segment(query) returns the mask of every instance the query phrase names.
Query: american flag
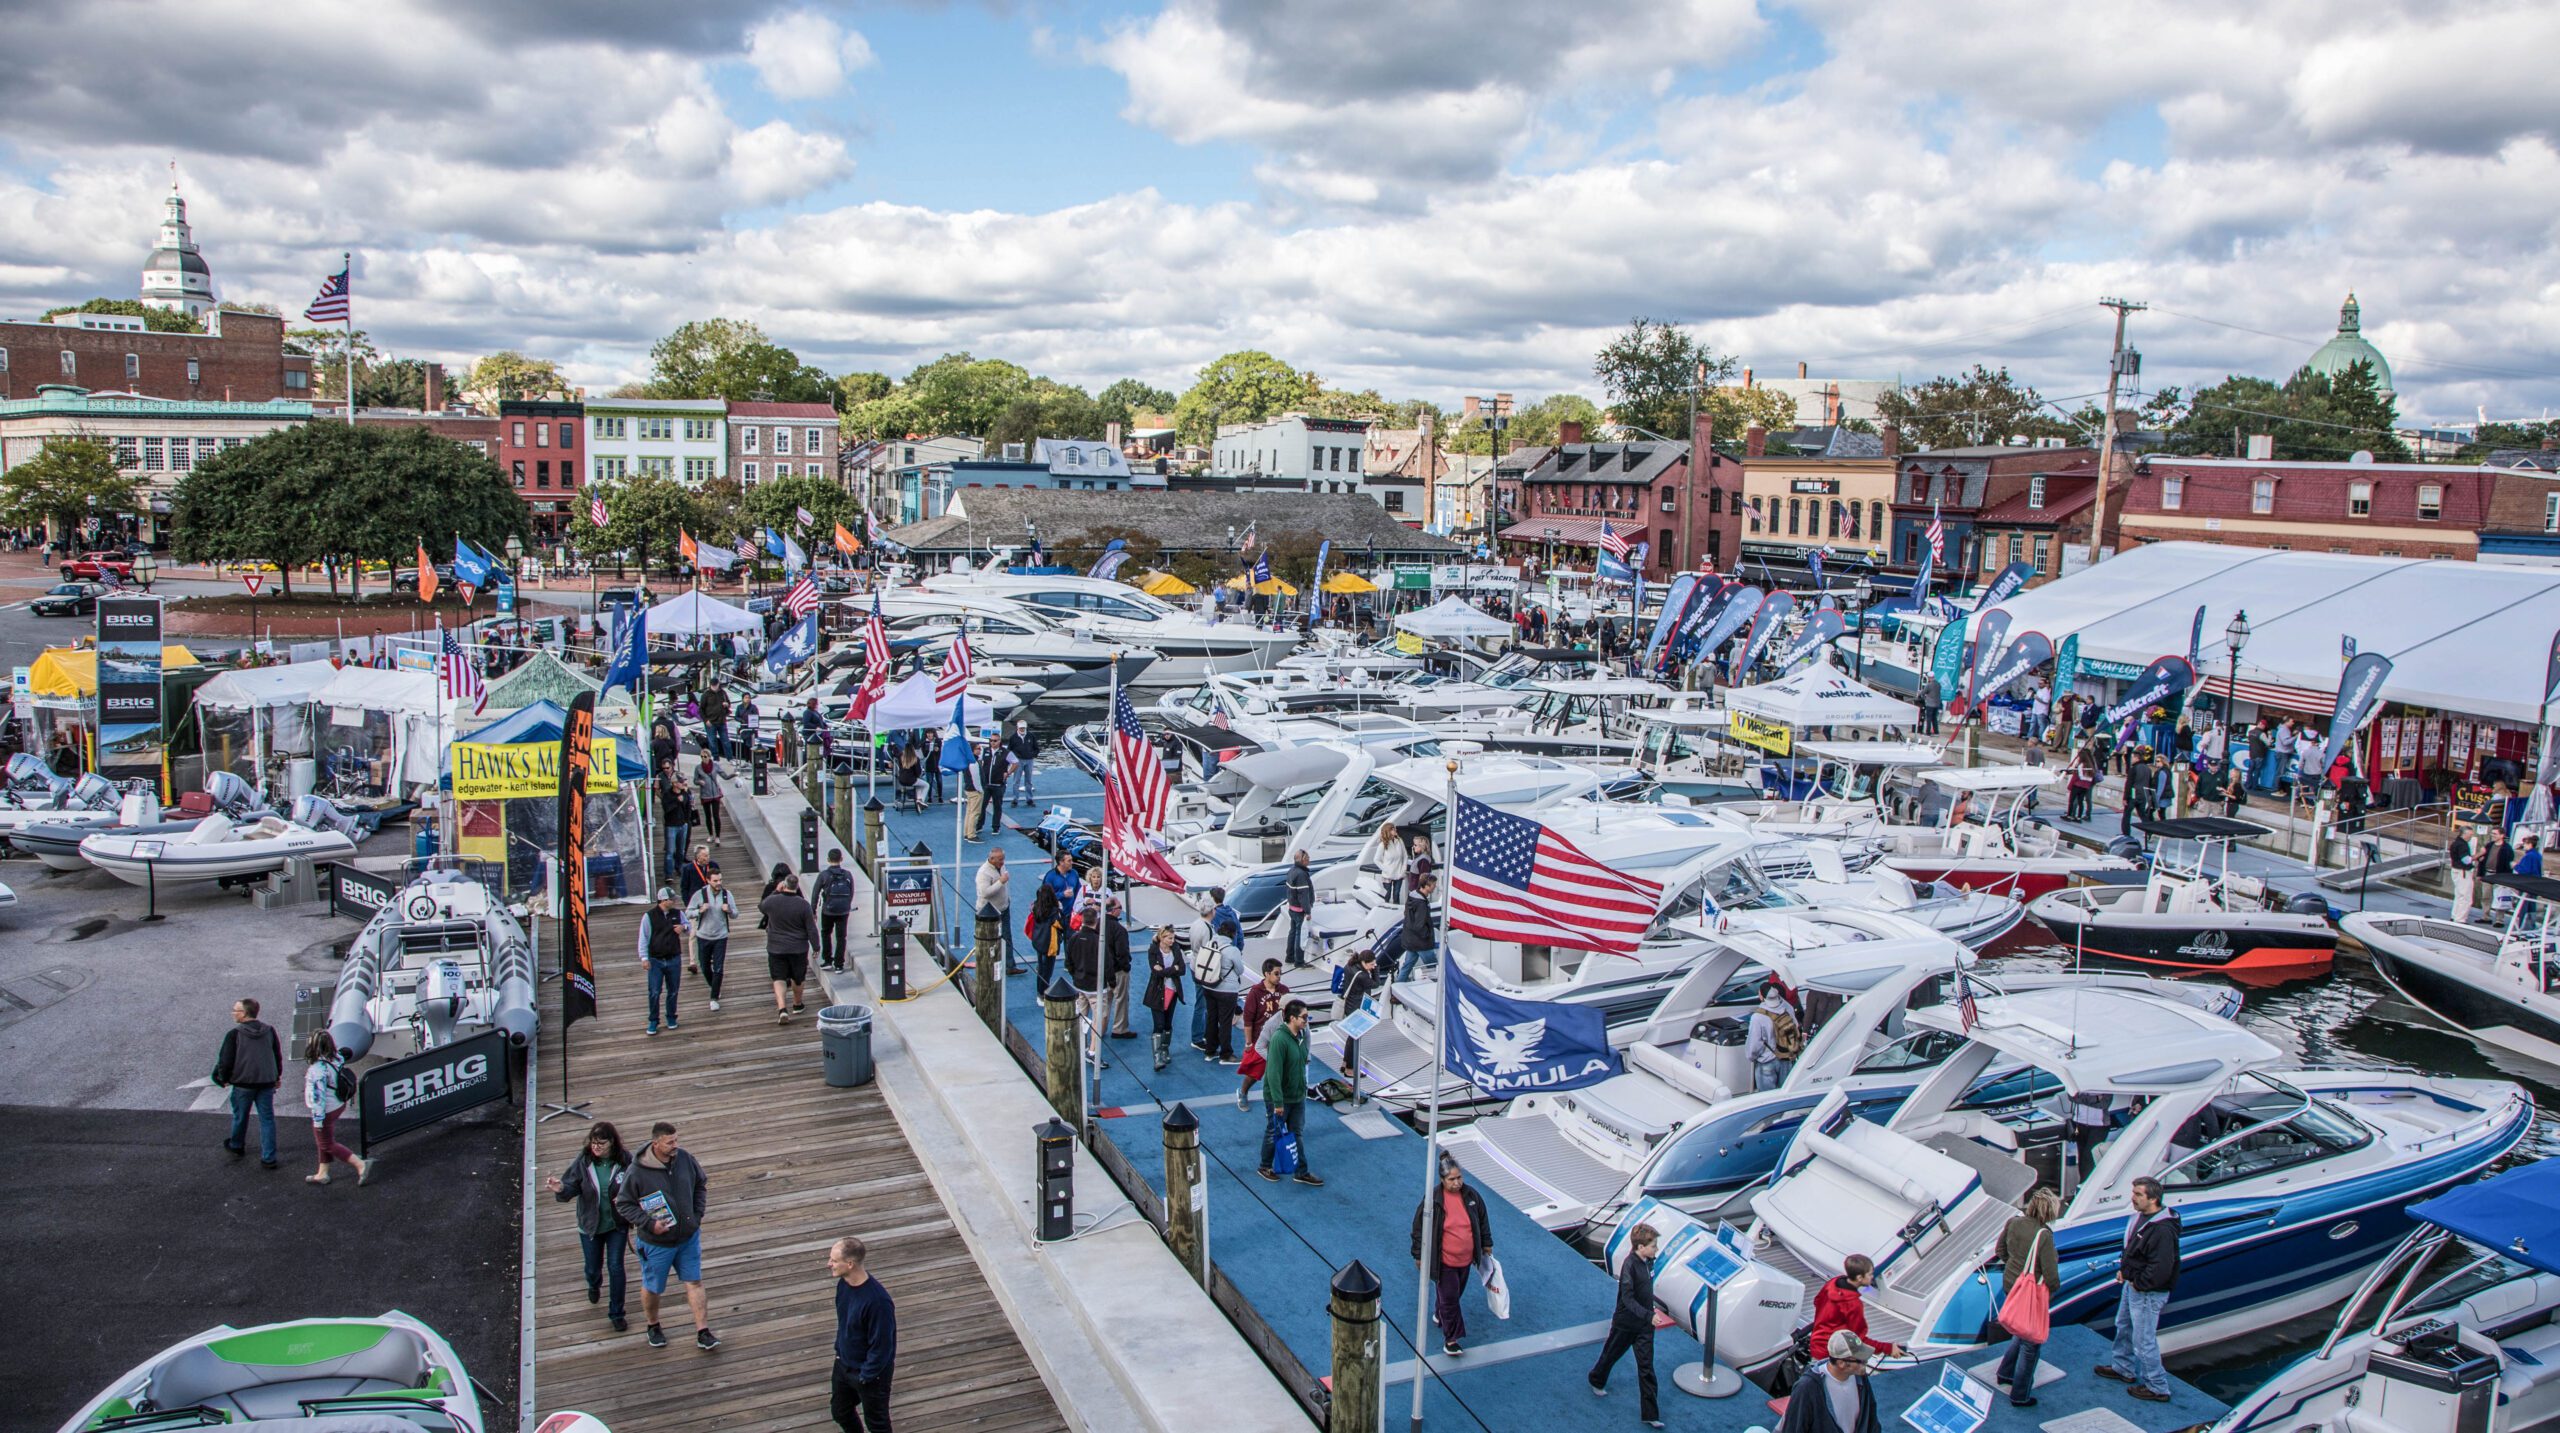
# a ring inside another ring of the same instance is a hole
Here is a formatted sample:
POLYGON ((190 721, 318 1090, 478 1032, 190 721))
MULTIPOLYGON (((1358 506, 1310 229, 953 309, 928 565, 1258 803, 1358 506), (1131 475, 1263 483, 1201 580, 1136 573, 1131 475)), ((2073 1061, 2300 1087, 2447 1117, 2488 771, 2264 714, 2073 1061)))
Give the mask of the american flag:
POLYGON ((487 689, 476 666, 460 645, 455 634, 449 631, 443 634, 441 646, 441 679, 445 694, 459 706, 467 701, 475 716, 485 711, 487 704, 487 689))
POLYGON ((1958 989, 1958 1010, 1960 1026, 1963 1033, 1969 1034, 1979 1021, 1979 1008, 1975 990, 1965 972, 1960 969, 1957 973, 1958 989))
POLYGON ((339 272, 326 278, 318 294, 304 312, 305 319, 316 323, 333 323, 349 321, 351 315, 349 270, 342 268, 339 272))
POLYGON ((735 551, 741 560, 754 561, 761 550, 752 535, 742 534, 735 544, 735 551))
POLYGON ((1538 822, 1463 796, 1459 797, 1450 899, 1452 927, 1487 938, 1631 954, 1637 949, 1660 903, 1660 885, 1610 869, 1538 822))
POLYGON ((1604 517, 1599 542, 1600 547, 1623 562, 1629 553, 1629 545, 1625 539, 1614 531, 1608 520, 1604 517))
POLYGON ((601 528, 608 525, 609 517, 606 505, 601 496, 591 496, 588 512, 593 524, 601 528))
POLYGON ((819 605, 821 597, 818 587, 812 579, 804 572, 787 590, 782 600, 782 606, 794 619, 803 617, 819 605))
POLYGON ((866 719, 869 710, 886 694, 891 662, 891 652, 882 617, 879 594, 875 590, 873 608, 866 622, 862 638, 866 667, 863 683, 851 703, 850 716, 857 721, 866 719))
POLYGON ((1932 517, 1925 534, 1933 565, 1943 565, 1944 557, 1945 530, 1938 508, 1933 504, 1932 517))
POLYGON ((795 507, 796 520, 803 526, 814 526, 816 522, 815 516, 805 507, 795 507))
POLYGON ((1125 688, 1114 693, 1109 763, 1105 778, 1104 844, 1112 864, 1133 879, 1179 893, 1186 885, 1148 838, 1164 825, 1169 804, 1169 783, 1161 759, 1139 723, 1125 688))
POLYGON ((955 634, 952 645, 947 651, 937 675, 935 691, 937 701, 952 700, 965 692, 973 670, 973 666, 965 629, 955 634))

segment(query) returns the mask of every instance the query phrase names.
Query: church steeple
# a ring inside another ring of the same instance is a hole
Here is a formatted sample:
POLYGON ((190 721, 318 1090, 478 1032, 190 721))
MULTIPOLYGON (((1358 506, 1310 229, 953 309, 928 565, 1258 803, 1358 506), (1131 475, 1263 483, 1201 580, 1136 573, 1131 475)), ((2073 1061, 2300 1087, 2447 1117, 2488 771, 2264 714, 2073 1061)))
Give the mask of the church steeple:
POLYGON ((2341 309, 2338 332, 2342 334, 2354 334, 2360 332, 2360 306, 2352 290, 2347 297, 2341 309))
POLYGON ((140 297, 145 304, 200 317, 215 306, 210 271, 193 238, 173 161, 171 165, 171 179, 157 245, 146 261, 141 274, 140 297))

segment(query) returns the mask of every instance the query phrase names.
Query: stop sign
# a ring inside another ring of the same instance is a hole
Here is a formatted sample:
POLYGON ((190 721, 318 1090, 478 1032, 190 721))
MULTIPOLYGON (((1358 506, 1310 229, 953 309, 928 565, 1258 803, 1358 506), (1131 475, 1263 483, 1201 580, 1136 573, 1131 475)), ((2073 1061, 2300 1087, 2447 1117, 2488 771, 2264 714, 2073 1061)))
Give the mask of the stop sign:
POLYGON ((252 572, 243 575, 243 580, 249 594, 255 596, 260 590, 264 574, 252 572))

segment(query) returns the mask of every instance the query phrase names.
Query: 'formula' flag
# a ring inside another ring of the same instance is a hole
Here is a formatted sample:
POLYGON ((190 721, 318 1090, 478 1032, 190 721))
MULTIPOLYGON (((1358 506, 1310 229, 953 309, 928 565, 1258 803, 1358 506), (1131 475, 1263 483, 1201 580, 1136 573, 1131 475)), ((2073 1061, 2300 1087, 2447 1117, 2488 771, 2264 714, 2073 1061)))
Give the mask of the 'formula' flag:
POLYGON ((1442 961, 1442 978, 1446 985, 1442 1024, 1442 1063, 1488 1093, 1502 1096, 1575 1089, 1623 1074, 1621 1059, 1609 1042, 1605 1013, 1593 1004, 1521 1000, 1506 996, 1474 982, 1452 961, 1442 961))
POLYGON ((1621 873, 1585 855, 1566 838, 1533 819, 1504 812, 1463 795, 1458 802, 1450 907, 1452 928, 1492 939, 1630 954, 1637 949, 1661 900, 1659 884, 1621 873))

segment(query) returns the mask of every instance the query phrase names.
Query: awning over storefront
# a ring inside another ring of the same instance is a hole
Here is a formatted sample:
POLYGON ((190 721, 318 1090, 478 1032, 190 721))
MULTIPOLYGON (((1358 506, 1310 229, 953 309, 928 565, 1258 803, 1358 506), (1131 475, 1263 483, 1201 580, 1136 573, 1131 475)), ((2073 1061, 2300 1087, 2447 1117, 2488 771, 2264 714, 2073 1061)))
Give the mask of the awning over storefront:
MULTIPOLYGON (((1565 545, 1595 546, 1600 542, 1602 521, 1598 519, 1530 518, 1505 527, 1500 534, 1502 540, 1541 543, 1549 540, 1548 533, 1553 532, 1553 541, 1565 545)), ((1623 522, 1612 522, 1613 529, 1624 534, 1635 535, 1639 526, 1630 518, 1623 522)))

